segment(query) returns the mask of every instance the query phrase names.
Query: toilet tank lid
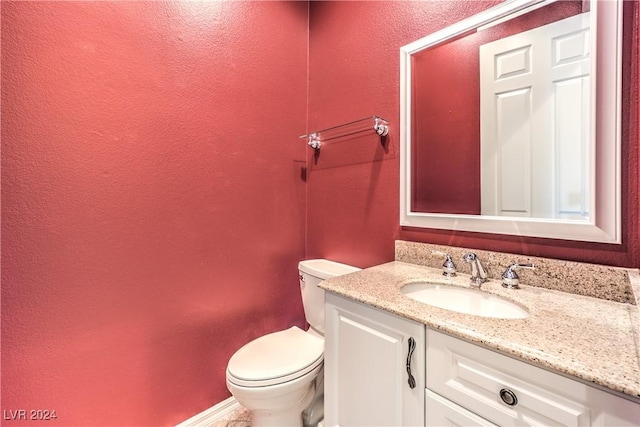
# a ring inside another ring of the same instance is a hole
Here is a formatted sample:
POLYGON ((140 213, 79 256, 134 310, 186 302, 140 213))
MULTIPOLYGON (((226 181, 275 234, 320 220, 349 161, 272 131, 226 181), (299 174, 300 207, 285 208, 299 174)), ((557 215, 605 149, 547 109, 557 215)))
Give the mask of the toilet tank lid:
POLYGON ((321 279, 327 279, 354 272, 360 271, 361 269, 356 267, 324 259, 314 259, 310 260, 304 260, 299 263, 299 270, 302 272, 321 279))

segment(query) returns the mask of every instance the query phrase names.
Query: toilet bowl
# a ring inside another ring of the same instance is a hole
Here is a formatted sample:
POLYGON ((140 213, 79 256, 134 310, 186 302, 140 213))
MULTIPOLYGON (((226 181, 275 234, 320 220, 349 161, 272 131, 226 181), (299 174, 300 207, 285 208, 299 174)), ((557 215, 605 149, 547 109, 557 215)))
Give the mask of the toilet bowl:
POLYGON ((227 366, 227 387, 241 405, 253 412, 253 426, 293 426, 300 425, 301 413, 311 402, 315 393, 314 382, 323 365, 323 340, 296 327, 290 329, 263 336, 247 344, 232 356, 227 366))
POLYGON ((227 366, 226 377, 227 388, 241 405, 252 412, 252 427, 275 426, 314 426, 322 419, 324 340, 324 291, 316 285, 322 280, 357 271, 358 268, 326 260, 307 260, 299 263, 301 290, 306 319, 310 326, 309 330, 305 331, 295 326, 285 330, 267 334, 248 343, 238 350, 230 359, 227 366))

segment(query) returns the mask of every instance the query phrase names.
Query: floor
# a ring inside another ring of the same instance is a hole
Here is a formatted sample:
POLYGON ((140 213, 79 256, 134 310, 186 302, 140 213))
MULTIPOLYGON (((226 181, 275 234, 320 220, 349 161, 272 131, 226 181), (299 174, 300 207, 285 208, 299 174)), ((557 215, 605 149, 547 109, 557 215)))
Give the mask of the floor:
POLYGON ((249 411, 242 407, 237 409, 209 426, 210 427, 251 427, 251 415, 249 411))

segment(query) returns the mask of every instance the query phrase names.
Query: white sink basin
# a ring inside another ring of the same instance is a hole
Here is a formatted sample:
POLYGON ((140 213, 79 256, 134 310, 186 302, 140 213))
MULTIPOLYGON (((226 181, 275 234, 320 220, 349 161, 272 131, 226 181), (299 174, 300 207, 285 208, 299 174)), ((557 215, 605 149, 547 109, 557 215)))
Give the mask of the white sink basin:
POLYGON ((408 297, 415 300, 426 304, 461 313, 484 317, 512 319, 520 319, 528 317, 528 312, 520 306, 504 298, 480 290, 433 283, 421 282, 406 285, 401 288, 401 292, 408 297))

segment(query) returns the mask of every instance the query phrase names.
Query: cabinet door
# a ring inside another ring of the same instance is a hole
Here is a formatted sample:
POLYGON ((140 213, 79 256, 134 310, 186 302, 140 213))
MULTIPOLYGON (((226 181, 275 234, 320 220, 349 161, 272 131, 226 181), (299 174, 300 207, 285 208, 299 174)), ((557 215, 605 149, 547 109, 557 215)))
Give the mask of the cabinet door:
POLYGON ((326 302, 325 361, 325 426, 424 426, 424 403, 425 329, 424 325, 398 317, 374 308, 328 293, 326 302), (414 339, 416 345, 411 358, 411 372, 416 385, 410 387, 406 368, 410 338, 414 339))

